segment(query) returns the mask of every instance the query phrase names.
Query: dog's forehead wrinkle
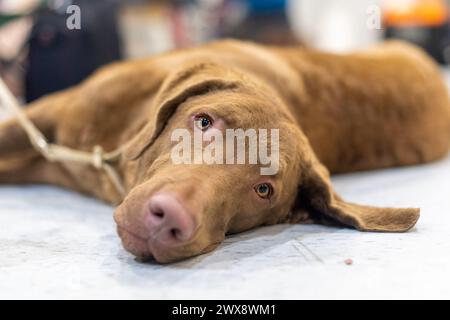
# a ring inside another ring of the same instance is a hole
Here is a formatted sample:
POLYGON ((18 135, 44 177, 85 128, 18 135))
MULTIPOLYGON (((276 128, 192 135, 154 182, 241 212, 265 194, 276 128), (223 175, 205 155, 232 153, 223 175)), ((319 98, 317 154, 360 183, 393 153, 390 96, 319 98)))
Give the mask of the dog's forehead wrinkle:
MULTIPOLYGON (((278 109, 274 103, 271 103, 266 100, 262 99, 254 94, 239 91, 239 92, 227 90, 223 90, 221 91, 217 91, 202 95, 199 95, 191 98, 190 102, 197 107, 201 107, 214 109, 218 111, 223 110, 224 112, 228 111, 230 113, 235 110, 239 110, 236 116, 247 114, 256 117, 266 118, 266 120, 274 119, 274 113, 273 111, 278 109)), ((281 118, 285 118, 284 112, 280 110, 276 115, 281 118)), ((233 113, 228 115, 232 117, 233 113)))

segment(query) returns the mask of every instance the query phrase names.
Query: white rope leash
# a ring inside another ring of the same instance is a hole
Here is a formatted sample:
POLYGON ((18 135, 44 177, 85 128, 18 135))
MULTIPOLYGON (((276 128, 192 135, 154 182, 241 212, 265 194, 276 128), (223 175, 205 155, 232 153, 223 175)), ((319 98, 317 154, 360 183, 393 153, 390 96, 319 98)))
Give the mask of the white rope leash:
POLYGON ((121 196, 125 196, 125 189, 121 178, 118 172, 110 163, 117 162, 121 156, 121 148, 105 154, 101 146, 95 146, 92 152, 88 152, 76 150, 55 144, 51 144, 39 130, 30 120, 4 82, 0 76, 0 101, 7 110, 15 116, 19 123, 25 131, 33 147, 46 159, 51 162, 74 162, 93 166, 96 170, 103 170, 107 175, 118 192, 121 196))

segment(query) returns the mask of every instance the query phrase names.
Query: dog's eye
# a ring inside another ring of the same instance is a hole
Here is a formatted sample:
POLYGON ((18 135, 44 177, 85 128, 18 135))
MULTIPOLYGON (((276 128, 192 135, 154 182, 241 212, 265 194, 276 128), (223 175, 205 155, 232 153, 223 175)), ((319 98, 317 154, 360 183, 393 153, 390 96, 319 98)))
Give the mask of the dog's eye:
POLYGON ((255 187, 255 191, 258 195, 260 197, 264 199, 269 199, 271 196, 273 192, 273 189, 271 185, 267 183, 263 183, 261 184, 260 184, 255 187))
POLYGON ((201 130, 204 131, 211 127, 213 123, 210 117, 206 115, 200 115, 195 117, 194 122, 196 127, 201 130))

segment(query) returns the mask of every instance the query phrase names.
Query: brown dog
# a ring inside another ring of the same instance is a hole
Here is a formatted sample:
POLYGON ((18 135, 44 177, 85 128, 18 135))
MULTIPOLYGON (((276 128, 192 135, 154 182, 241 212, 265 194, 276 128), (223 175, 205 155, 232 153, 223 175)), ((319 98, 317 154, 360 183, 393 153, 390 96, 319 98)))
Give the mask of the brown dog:
POLYGON ((121 202, 115 213, 119 234, 126 249, 140 258, 152 257, 159 262, 165 263, 200 254, 214 249, 227 234, 239 232, 263 225, 311 220, 336 223, 370 231, 405 231, 413 227, 419 216, 419 209, 396 209, 368 207, 345 202, 332 191, 328 170, 333 173, 417 164, 439 159, 447 153, 450 143, 450 109, 446 87, 435 64, 420 49, 398 42, 386 43, 365 51, 343 56, 317 52, 298 47, 286 48, 261 46, 249 43, 228 40, 212 43, 198 48, 171 52, 143 60, 120 63, 106 67, 77 87, 41 99, 27 108, 28 115, 50 140, 77 149, 91 151, 94 145, 100 145, 107 151, 124 145, 122 158, 117 167, 125 182, 127 194, 124 200, 119 196, 105 175, 89 167, 71 163, 57 164, 47 162, 33 150, 25 134, 14 119, 0 124, 0 181, 4 183, 51 183, 92 195, 112 203, 121 202), (192 130, 199 121, 204 131, 212 127, 222 131, 226 128, 279 128, 279 172, 272 176, 260 176, 259 165, 173 164, 170 154, 174 144, 170 135, 177 128, 192 130))

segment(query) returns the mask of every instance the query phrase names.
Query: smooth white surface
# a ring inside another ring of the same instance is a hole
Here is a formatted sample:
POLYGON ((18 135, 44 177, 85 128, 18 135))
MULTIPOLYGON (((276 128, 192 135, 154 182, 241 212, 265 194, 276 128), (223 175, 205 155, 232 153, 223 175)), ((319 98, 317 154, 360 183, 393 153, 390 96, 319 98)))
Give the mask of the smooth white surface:
POLYGON ((55 188, 42 186, 26 187, 0 187, 0 298, 259 298, 450 298, 450 157, 440 162, 423 166, 341 176, 333 179, 336 189, 347 199, 361 203, 391 206, 414 206, 422 208, 422 215, 416 228, 405 234, 362 233, 352 230, 312 225, 278 226, 263 228, 229 238, 213 253, 168 266, 139 263, 123 250, 116 234, 112 216, 113 208, 89 198, 55 188), (345 265, 344 260, 353 259, 353 265, 345 265))

